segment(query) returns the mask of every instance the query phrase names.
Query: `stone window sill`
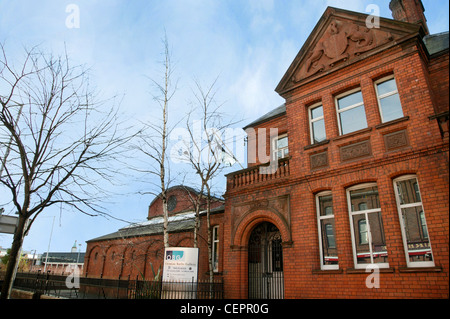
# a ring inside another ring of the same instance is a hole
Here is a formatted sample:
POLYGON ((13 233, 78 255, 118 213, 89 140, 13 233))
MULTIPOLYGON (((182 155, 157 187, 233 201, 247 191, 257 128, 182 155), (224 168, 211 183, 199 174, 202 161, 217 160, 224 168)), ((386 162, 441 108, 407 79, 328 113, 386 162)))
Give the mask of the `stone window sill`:
POLYGON ((374 127, 377 129, 379 129, 392 125, 406 121, 410 120, 409 119, 409 116, 405 116, 405 117, 400 118, 384 123, 380 124, 374 127))
POLYGON ((324 140, 324 141, 317 143, 306 146, 304 148, 305 151, 311 149, 313 149, 327 144, 331 141, 329 140, 324 140))
MULTIPOLYGON (((346 273, 349 274, 364 274, 369 273, 372 271, 366 271, 366 269, 362 269, 348 268, 350 269, 346 269, 346 273)), ((395 269, 393 268, 379 268, 379 272, 382 273, 394 273, 395 271, 395 269)))
POLYGON ((442 267, 437 266, 435 267, 402 267, 398 269, 400 273, 409 273, 428 272, 442 272, 442 267))
POLYGON ((347 134, 338 136, 332 139, 332 141, 339 141, 355 136, 362 134, 367 133, 371 131, 372 131, 372 127, 368 127, 354 132, 348 133, 347 134))

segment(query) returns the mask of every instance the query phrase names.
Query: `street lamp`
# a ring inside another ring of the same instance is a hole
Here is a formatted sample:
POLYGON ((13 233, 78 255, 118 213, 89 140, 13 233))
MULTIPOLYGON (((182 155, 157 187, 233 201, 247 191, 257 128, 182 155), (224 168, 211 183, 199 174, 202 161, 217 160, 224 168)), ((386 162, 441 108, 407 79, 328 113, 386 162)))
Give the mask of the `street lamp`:
POLYGON ((44 274, 47 268, 48 255, 49 255, 50 246, 53 230, 54 223, 55 217, 54 215, 53 218, 52 225, 51 229, 49 241, 48 247, 46 255, 45 263, 44 268, 44 274))

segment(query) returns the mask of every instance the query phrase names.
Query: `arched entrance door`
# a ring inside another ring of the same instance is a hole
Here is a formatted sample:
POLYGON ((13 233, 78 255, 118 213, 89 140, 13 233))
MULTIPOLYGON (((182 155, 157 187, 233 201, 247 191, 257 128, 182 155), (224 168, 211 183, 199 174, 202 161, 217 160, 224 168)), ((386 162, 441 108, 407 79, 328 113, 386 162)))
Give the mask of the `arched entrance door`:
POLYGON ((252 232, 250 236, 248 250, 248 261, 249 299, 284 299, 284 287, 283 262, 281 233, 276 226, 268 222, 265 222, 258 225, 252 232))

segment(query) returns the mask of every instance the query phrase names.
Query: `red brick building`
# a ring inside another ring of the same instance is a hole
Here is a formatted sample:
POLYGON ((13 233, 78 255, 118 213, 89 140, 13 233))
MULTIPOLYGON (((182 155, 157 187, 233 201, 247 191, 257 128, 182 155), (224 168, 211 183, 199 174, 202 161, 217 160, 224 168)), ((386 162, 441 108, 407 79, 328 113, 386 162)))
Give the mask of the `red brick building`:
POLYGON ((286 100, 284 104, 245 127, 248 137, 248 168, 228 175, 225 209, 225 220, 223 241, 225 297, 230 298, 449 298, 449 292, 449 155, 448 110, 449 68, 448 33, 429 35, 421 0, 393 0, 390 4, 394 19, 380 18, 379 24, 368 28, 367 21, 374 21, 368 15, 328 7, 275 90, 286 100))
MULTIPOLYGON (((225 202, 216 199, 211 220, 214 254, 214 271, 217 277, 224 277, 225 298, 449 298, 449 292, 449 143, 448 117, 449 103, 449 50, 448 33, 429 35, 421 0, 392 0, 390 4, 394 19, 380 18, 379 25, 369 15, 328 7, 275 90, 286 102, 245 127, 248 137, 248 168, 228 175, 225 202)), ((163 254, 161 201, 156 197, 149 207, 148 220, 87 242, 84 273, 88 277, 133 279, 141 275, 152 279, 152 269, 162 268, 163 254)), ((193 247, 194 220, 189 195, 197 192, 183 187, 173 187, 169 195, 170 224, 170 246, 193 247)), ((208 275, 206 216, 202 215, 199 242, 199 279, 206 279, 208 275)))
MULTIPOLYGON (((152 279, 159 268, 162 274, 164 253, 163 232, 162 201, 159 197, 155 197, 149 207, 147 221, 131 225, 120 229, 116 232, 87 241, 87 246, 84 265, 84 276, 94 278, 117 279, 133 279, 140 278, 152 279)), ((191 188, 183 186, 176 186, 168 190, 168 199, 169 221, 168 227, 169 235, 169 247, 194 247, 195 212, 192 200, 200 194, 191 188)), ((215 277, 220 278, 223 270, 222 259, 222 248, 219 244, 219 238, 223 238, 223 217, 224 213, 223 200, 214 197, 211 204, 211 212, 210 219, 212 231, 212 252, 215 277)), ((199 265, 198 276, 200 280, 209 278, 206 214, 204 211, 207 203, 203 198, 201 208, 198 242, 199 254, 199 265)))

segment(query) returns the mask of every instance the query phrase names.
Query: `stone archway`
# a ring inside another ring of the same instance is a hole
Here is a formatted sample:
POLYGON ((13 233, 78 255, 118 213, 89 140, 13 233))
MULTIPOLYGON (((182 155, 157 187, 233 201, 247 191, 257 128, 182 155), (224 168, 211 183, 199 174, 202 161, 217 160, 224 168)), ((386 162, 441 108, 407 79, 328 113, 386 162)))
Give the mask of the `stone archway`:
POLYGON ((279 231, 280 244, 283 248, 283 258, 285 259, 290 248, 293 244, 288 219, 285 218, 286 214, 282 213, 275 209, 266 205, 266 207, 257 207, 246 210, 242 209, 237 215, 236 212, 231 220, 230 257, 229 262, 225 262, 225 267, 228 271, 226 278, 232 278, 227 287, 230 298, 242 299, 249 298, 249 244, 252 233, 261 223, 268 223, 274 225, 279 231))
POLYGON ((255 227, 251 232, 248 244, 248 299, 284 299, 284 293, 283 253, 281 233, 278 228, 273 224, 269 222, 262 222, 255 227))

